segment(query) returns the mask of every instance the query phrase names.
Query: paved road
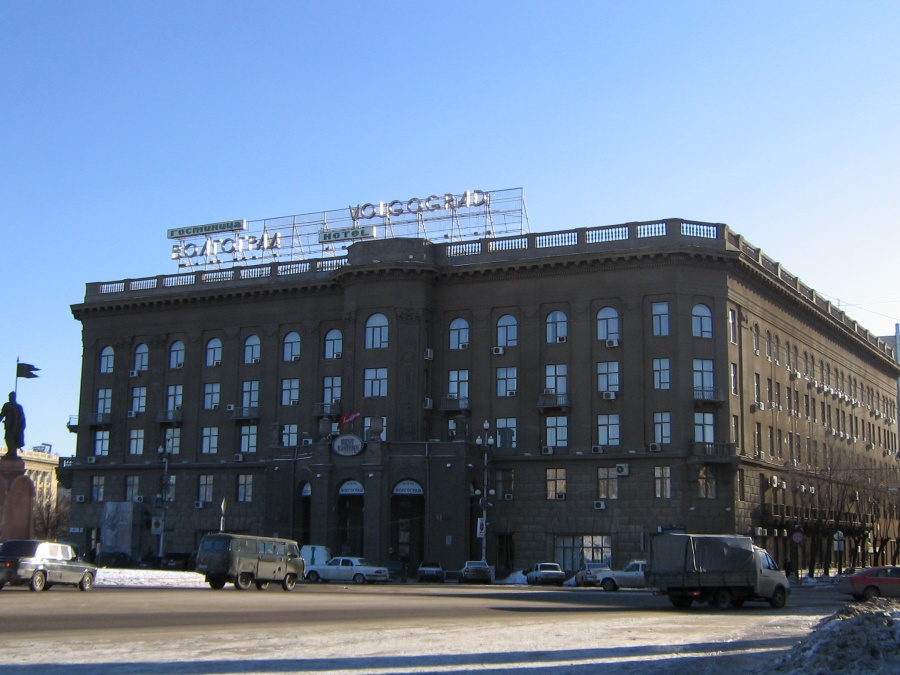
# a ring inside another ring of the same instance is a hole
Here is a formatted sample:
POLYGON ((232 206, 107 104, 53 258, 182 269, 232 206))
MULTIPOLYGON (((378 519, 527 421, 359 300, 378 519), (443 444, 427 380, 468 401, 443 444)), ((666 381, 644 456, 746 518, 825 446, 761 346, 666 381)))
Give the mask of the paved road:
POLYGON ((774 610, 763 604, 749 604, 740 610, 716 612, 704 606, 685 611, 673 610, 666 600, 642 591, 604 592, 598 589, 404 585, 352 586, 302 584, 291 594, 274 587, 264 591, 96 588, 89 593, 59 587, 41 594, 9 587, 0 592, 0 661, 4 675, 64 672, 73 675, 104 673, 296 673, 455 673, 475 671, 506 674, 526 668, 532 673, 568 674, 607 673, 764 673, 767 665, 806 634, 817 621, 845 603, 842 597, 827 589, 796 590, 785 610, 774 610))

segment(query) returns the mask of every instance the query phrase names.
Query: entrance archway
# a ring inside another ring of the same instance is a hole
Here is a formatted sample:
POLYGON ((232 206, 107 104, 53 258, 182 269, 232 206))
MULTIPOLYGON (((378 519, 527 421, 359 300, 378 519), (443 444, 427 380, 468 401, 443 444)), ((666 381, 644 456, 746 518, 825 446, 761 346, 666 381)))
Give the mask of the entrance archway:
POLYGON ((338 519, 337 527, 339 538, 339 550, 342 555, 363 555, 364 547, 364 486, 357 480, 348 480, 341 484, 338 493, 337 515, 338 519))
POLYGON ((403 562, 407 571, 415 570, 423 560, 425 536, 425 508, 424 491, 421 485, 413 480, 402 480, 395 485, 392 492, 390 516, 391 529, 390 536, 390 559, 403 562))

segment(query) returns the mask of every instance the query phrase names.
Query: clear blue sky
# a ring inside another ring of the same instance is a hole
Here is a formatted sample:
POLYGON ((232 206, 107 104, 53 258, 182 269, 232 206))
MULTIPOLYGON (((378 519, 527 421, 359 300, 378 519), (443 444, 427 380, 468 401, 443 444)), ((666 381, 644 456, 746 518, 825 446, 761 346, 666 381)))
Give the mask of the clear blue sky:
POLYGON ((85 283, 176 272, 165 229, 237 218, 254 219, 343 208, 351 204, 477 189, 523 188, 532 232, 672 217, 726 223, 877 334, 892 334, 900 316, 900 290, 895 265, 900 189, 900 2, 742 2, 716 1, 540 2, 170 2, 8 0, 0 4, 0 137, 4 326, 0 336, 0 386, 13 390, 16 357, 42 368, 39 379, 19 380, 19 397, 27 413, 26 446, 49 443, 61 454, 73 454, 75 438, 64 425, 78 407, 81 332, 68 307, 83 300, 85 283))

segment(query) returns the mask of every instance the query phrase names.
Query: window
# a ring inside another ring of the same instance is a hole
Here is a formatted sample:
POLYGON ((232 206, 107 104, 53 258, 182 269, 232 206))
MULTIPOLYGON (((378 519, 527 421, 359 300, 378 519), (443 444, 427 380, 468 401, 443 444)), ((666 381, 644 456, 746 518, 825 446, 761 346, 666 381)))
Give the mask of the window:
POLYGON ((760 333, 758 324, 754 324, 753 328, 752 337, 754 353, 759 356, 760 350, 760 333))
POLYGON ((91 500, 97 502, 102 502, 104 499, 104 476, 92 476, 91 483, 91 500))
POLYGON ((205 356, 205 365, 208 367, 215 367, 221 365, 222 361, 222 341, 218 338, 212 338, 207 342, 205 356))
POLYGON ((387 397, 387 382, 388 368, 368 368, 364 370, 364 397, 387 397))
POLYGON ((377 439, 383 442, 386 441, 386 437, 387 417, 363 417, 363 435, 366 440, 374 440, 375 427, 380 426, 380 431, 377 436, 377 439))
POLYGON ((569 419, 565 416, 546 416, 546 433, 547 445, 553 447, 567 447, 568 430, 567 425, 569 419))
POLYGON ((133 369, 138 372, 147 371, 149 364, 149 351, 146 344, 140 343, 142 344, 137 345, 134 352, 133 369))
POLYGON ((96 430, 94 433, 94 443, 93 454, 96 456, 108 456, 109 452, 109 430, 96 430))
POLYGON ((448 374, 448 395, 452 397, 463 398, 468 398, 469 371, 467 370, 451 370, 448 374))
POLYGON ((147 387, 134 387, 132 390, 131 405, 130 410, 136 414, 145 412, 146 408, 147 392, 147 387))
POLYGON ((280 442, 280 447, 296 447, 299 443, 299 424, 285 424, 281 425, 280 442))
POLYGON ((241 391, 241 406, 244 408, 254 408, 258 407, 259 401, 259 381, 255 380, 251 380, 247 381, 243 381, 241 391))
POLYGON ((610 340, 620 340, 620 335, 619 318, 618 313, 613 307, 604 307, 597 312, 597 339, 601 341, 610 340))
POLYGON ((183 385, 177 384, 179 385, 168 385, 166 389, 166 410, 171 411, 180 410, 182 406, 183 390, 183 385))
POLYGON ((738 395, 738 367, 736 363, 730 363, 730 389, 732 395, 738 395))
POLYGON ((671 499, 671 467, 667 466, 658 466, 654 468, 654 475, 655 497, 659 499, 671 499))
POLYGON ((382 314, 372 314, 366 322, 365 337, 365 349, 380 349, 388 347, 388 319, 382 314))
POLYGON ((106 346, 100 351, 99 372, 102 373, 112 373, 114 370, 114 349, 110 346, 106 346))
POLYGON ((715 418, 714 413, 703 412, 694 412, 694 441, 698 443, 715 443, 715 438, 714 428, 715 418))
POLYGON ((704 466, 699 469, 698 484, 698 496, 702 499, 716 499, 716 482, 715 467, 709 466, 704 466))
POLYGON ((711 310, 704 304, 696 304, 692 310, 692 333, 693 337, 710 339, 713 337, 712 316, 711 310))
POLYGON ((738 332, 737 315, 736 311, 732 309, 728 313, 729 340, 733 344, 737 344, 738 340, 738 332))
POLYGON ((286 378, 281 380, 281 405, 295 405, 299 400, 299 378, 286 378))
POLYGON ((131 429, 129 432, 129 455, 139 455, 143 454, 144 447, 145 433, 143 429, 131 429))
POLYGON ((654 389, 663 390, 669 390, 671 385, 670 374, 670 360, 667 358, 656 358, 652 360, 653 374, 653 385, 654 389))
POLYGON ((772 337, 770 332, 766 330, 765 337, 765 355, 770 361, 772 357, 772 337))
POLYGON ((498 319, 497 326, 497 346, 511 347, 517 345, 517 320, 512 315, 503 315, 498 319))
POLYGON ((496 422, 497 434, 497 448, 517 448, 517 418, 512 418, 498 418, 496 422))
POLYGON ((620 414, 602 414, 597 416, 598 434, 598 444, 602 446, 616 446, 620 445, 620 414))
POLYGON ((215 382, 213 383, 206 383, 203 385, 204 389, 204 394, 203 403, 204 409, 210 410, 218 408, 220 404, 220 383, 215 382))
POLYGON ((599 392, 619 392, 619 364, 616 360, 611 362, 597 362, 597 384, 599 392))
POLYGON ((134 475, 129 475, 125 477, 125 493, 124 497, 126 502, 133 502, 139 495, 139 477, 134 475))
POLYGON ((551 390, 557 394, 563 394, 567 393, 567 364, 549 364, 545 366, 545 388, 551 390))
POLYGON ((703 400, 713 400, 715 395, 713 384, 713 361, 705 359, 693 359, 693 377, 694 399, 703 400))
POLYGON ((510 395, 514 395, 517 390, 517 367, 505 367, 496 369, 497 386, 496 391, 498 397, 505 397, 510 395))
POLYGON ((240 427, 240 453, 255 453, 257 450, 257 425, 245 425, 240 427))
POLYGON ((761 380, 760 376, 757 372, 754 376, 754 400, 757 405, 761 402, 762 389, 761 391, 761 380))
POLYGON ((558 499, 557 495, 566 494, 566 469, 546 469, 546 498, 550 500, 558 499))
POLYGON ((183 342, 179 341, 176 341, 171 344, 169 351, 169 368, 174 369, 183 368, 185 360, 185 347, 183 342))
POLYGON ((739 445, 740 437, 740 419, 738 415, 733 415, 732 418, 731 437, 731 441, 739 445))
POLYGON ((246 503, 252 502, 252 495, 253 489, 252 475, 248 474, 240 474, 237 478, 237 490, 236 501, 246 503))
POLYGON ((341 401, 341 377, 328 376, 323 378, 323 402, 329 404, 341 401))
POLYGON ((654 412, 654 442, 661 444, 667 444, 671 443, 671 413, 667 411, 654 412))
POLYGON ((655 336, 665 336, 669 335, 669 306, 668 302, 654 302, 651 307, 652 319, 652 334, 655 336))
POLYGON ((299 361, 301 352, 301 342, 299 334, 296 332, 290 332, 284 337, 283 344, 283 361, 299 361))
POLYGON ((259 337, 255 335, 251 335, 244 341, 244 364, 252 364, 259 363, 261 355, 261 345, 259 337))
POLYGON ((216 454, 218 451, 218 427, 203 427, 201 430, 201 454, 216 454))
POLYGON ((169 454, 176 455, 180 453, 181 428, 170 428, 165 430, 164 437, 165 448, 169 454))
POLYGON ((342 335, 340 331, 336 329, 331 329, 326 333, 325 342, 324 359, 332 359, 341 358, 342 352, 342 335))
POLYGON ((213 501, 213 474, 202 474, 198 476, 198 486, 197 501, 200 502, 208 503, 213 501))
POLYGON ((762 457, 762 426, 760 423, 756 423, 754 433, 754 447, 755 453, 757 457, 762 457))
POLYGON ((548 343, 564 342, 567 338, 567 316, 561 311, 556 310, 548 314, 546 321, 546 339, 548 343))
POLYGON ((469 324, 464 318, 456 318, 450 323, 449 338, 449 349, 454 350, 464 349, 461 345, 468 346, 469 340, 469 324))
POLYGON ((111 410, 112 390, 107 388, 102 388, 97 391, 97 413, 102 414, 109 414, 111 410))
POLYGON ((514 469, 497 469, 495 472, 495 482, 496 494, 501 496, 514 494, 514 469))
POLYGON ((618 499, 618 474, 615 467, 599 467, 597 471, 598 489, 597 495, 599 499, 618 499))

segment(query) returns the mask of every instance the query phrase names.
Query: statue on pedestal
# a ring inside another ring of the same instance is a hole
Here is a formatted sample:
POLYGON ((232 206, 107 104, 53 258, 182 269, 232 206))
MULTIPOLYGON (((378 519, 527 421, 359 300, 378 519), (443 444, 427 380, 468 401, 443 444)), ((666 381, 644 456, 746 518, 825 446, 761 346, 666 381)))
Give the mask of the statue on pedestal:
POLYGON ((26 423, 23 407, 16 402, 16 396, 15 392, 10 392, 9 397, 9 401, 0 408, 0 420, 4 421, 5 429, 5 439, 7 450, 6 456, 16 458, 18 449, 24 447, 24 431, 26 423))

